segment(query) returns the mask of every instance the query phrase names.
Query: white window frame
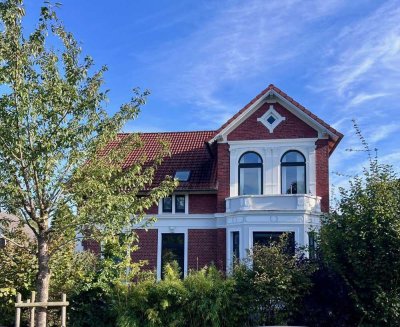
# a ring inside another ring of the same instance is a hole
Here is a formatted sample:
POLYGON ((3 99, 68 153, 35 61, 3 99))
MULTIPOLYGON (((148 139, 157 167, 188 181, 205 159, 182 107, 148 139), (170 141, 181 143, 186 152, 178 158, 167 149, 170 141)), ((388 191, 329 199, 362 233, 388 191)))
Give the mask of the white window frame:
POLYGON ((184 234, 184 269, 183 274, 185 278, 187 276, 188 268, 188 228, 182 227, 175 227, 169 226, 171 227, 159 227, 158 229, 157 252, 157 280, 161 280, 161 272, 162 266, 161 268, 162 258, 162 234, 179 233, 184 234))
POLYGON ((173 215, 185 214, 189 214, 189 195, 186 193, 180 193, 180 192, 175 194, 175 193, 171 195, 172 201, 172 212, 163 212, 163 199, 160 199, 158 207, 158 214, 161 215, 170 215, 175 214, 173 215), (175 198, 178 194, 178 196, 184 195, 185 197, 185 212, 176 212, 175 207, 175 198))
POLYGON ((226 268, 228 273, 232 270, 233 266, 233 253, 232 249, 233 243, 233 232, 238 232, 239 234, 239 251, 240 261, 244 260, 245 258, 245 254, 243 250, 243 246, 244 242, 242 230, 241 228, 228 228, 226 229, 227 235, 226 239, 227 261, 226 268))

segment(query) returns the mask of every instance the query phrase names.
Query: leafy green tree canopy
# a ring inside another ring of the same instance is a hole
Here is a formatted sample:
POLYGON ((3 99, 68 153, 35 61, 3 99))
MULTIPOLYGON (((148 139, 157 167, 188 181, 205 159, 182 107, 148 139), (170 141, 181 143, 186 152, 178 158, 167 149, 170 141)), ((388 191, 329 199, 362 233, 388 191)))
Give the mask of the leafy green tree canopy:
MULTIPOLYGON (((127 154, 142 144, 136 134, 121 140, 116 136, 126 122, 137 117, 148 93, 135 90, 133 97, 114 114, 110 116, 103 107, 108 93, 103 88, 103 76, 106 66, 95 71, 92 58, 81 56, 81 48, 71 33, 67 32, 57 17, 51 5, 42 6, 38 25, 30 34, 23 30, 24 7, 22 0, 0 0, 0 207, 18 216, 34 233, 38 265, 36 284, 38 300, 44 302, 48 300, 50 272, 49 263, 52 256, 67 243, 75 241, 77 235, 90 231, 92 237, 111 243, 121 245, 119 237, 122 231, 126 235, 124 244, 130 244, 134 237, 133 225, 140 223, 147 209, 161 198, 169 194, 176 185, 174 179, 168 179, 155 188, 151 188, 154 173, 162 158, 169 150, 165 147, 151 165, 144 166, 145 158, 139 158, 137 162, 128 167, 123 165, 127 154), (106 147, 112 141, 114 146, 106 147)), ((46 323, 46 309, 39 309, 37 316, 38 327, 44 327, 46 323)))
MULTIPOLYGON (((378 159, 370 158, 370 164, 362 176, 358 176, 352 179, 348 189, 341 188, 337 207, 333 208, 331 212, 323 218, 320 238, 324 259, 344 278, 350 289, 351 294, 359 310, 360 325, 367 326, 398 326, 400 322, 400 190, 400 181, 392 166, 379 164, 378 159)), ((365 147, 365 139, 361 138, 365 147)))

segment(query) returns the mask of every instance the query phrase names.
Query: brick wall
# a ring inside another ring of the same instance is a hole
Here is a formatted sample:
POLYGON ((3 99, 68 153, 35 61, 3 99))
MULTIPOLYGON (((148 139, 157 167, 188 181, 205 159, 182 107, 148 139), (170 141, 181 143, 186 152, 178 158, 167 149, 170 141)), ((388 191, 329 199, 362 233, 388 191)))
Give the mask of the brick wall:
POLYGON ((218 143, 217 147, 217 154, 218 152, 217 161, 217 177, 218 183, 217 188, 218 186, 217 201, 217 208, 216 212, 221 213, 225 212, 226 210, 225 202, 225 198, 229 197, 230 189, 230 160, 229 145, 226 143, 218 143))
POLYGON ((321 139, 316 141, 316 192, 318 196, 322 197, 321 202, 321 209, 324 213, 329 211, 329 157, 328 140, 324 139, 321 139))
POLYGON ((158 233, 158 229, 151 229, 147 230, 141 229, 136 230, 139 240, 139 249, 131 254, 132 261, 137 262, 141 260, 147 260, 148 264, 143 267, 143 269, 155 270, 157 266, 157 251, 158 233))
POLYGON ((198 270, 213 263, 217 265, 217 229, 188 229, 188 268, 191 269, 198 270))
POLYGON ((217 199, 217 195, 215 194, 189 194, 189 213, 192 214, 206 214, 210 213, 212 214, 216 212, 217 199))
POLYGON ((217 265, 218 269, 225 273, 226 269, 226 229, 224 228, 221 228, 217 229, 217 265))
POLYGON ((318 136, 317 130, 316 131, 278 103, 273 104, 274 109, 281 115, 286 118, 275 128, 273 133, 270 133, 269 131, 261 122, 257 121, 269 108, 270 104, 265 103, 241 124, 228 135, 228 140, 251 140, 270 139, 293 138, 313 138, 318 136))
POLYGON ((82 240, 82 246, 85 251, 89 251, 94 253, 98 255, 101 253, 101 248, 100 244, 96 241, 92 239, 86 239, 82 240))
POLYGON ((158 214, 158 204, 154 204, 156 205, 151 205, 153 206, 149 208, 146 213, 151 215, 155 215, 158 214))

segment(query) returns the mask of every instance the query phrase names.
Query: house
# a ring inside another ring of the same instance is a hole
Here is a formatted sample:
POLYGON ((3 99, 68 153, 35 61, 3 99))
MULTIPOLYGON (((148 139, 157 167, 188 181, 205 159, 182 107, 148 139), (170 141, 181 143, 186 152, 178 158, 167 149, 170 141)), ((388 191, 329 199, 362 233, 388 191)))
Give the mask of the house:
MULTIPOLYGON (((145 143, 143 150, 150 159, 157 153, 157 139, 162 139, 170 142, 172 155, 166 159, 156 174, 155 183, 162 181, 167 174, 180 180, 179 186, 170 197, 162 199, 157 206, 149 210, 149 216, 155 215, 158 219, 148 230, 138 229, 140 249, 132 254, 132 260, 148 260, 148 269, 155 269, 160 279, 164 264, 176 259, 185 275, 192 269, 198 269, 213 262, 223 271, 229 270, 235 258, 244 258, 247 252, 255 243, 267 244, 283 233, 288 233, 290 242, 303 246, 313 242, 311 231, 319 228, 320 214, 329 210, 329 159, 343 135, 306 109, 274 85, 270 85, 216 131, 170 132, 166 133, 143 133, 139 135, 145 143)), ((138 153, 132 153, 132 161, 138 153)))

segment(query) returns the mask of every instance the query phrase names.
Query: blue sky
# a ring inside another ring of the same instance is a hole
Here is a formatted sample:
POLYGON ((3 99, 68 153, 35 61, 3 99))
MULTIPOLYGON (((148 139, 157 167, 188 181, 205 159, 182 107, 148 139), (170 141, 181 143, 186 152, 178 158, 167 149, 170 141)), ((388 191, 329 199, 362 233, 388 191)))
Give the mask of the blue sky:
MULTIPOLYGON (((104 63, 109 69, 105 76, 106 88, 110 89, 108 108, 111 112, 129 98, 131 89, 137 86, 151 90, 151 95, 139 118, 126 126, 126 131, 208 130, 217 128, 269 84, 273 83, 346 136, 331 158, 331 171, 351 175, 359 173, 366 162, 366 153, 345 151, 349 148, 361 148, 352 126, 351 119, 356 119, 372 149, 377 147, 381 161, 393 164, 398 170, 400 157, 400 114, 400 5, 398 1, 359 0, 355 1, 341 0, 300 1, 296 0, 249 0, 145 1, 65 0, 58 13, 67 28, 81 42, 84 54, 91 54, 99 68, 104 63)), ((35 21, 41 1, 26 1, 27 19, 27 32, 35 21)), ((331 173, 331 183, 336 186, 344 185, 346 178, 331 173)))

